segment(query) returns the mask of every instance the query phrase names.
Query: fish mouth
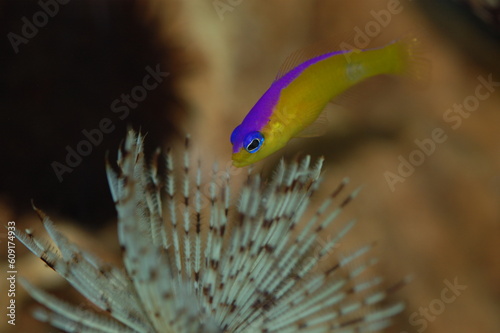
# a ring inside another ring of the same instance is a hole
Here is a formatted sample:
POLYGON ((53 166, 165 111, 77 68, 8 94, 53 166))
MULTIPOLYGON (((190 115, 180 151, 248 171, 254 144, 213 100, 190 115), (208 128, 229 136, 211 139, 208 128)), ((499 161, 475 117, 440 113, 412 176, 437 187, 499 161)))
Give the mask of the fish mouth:
POLYGON ((244 155, 247 155, 245 154, 246 152, 240 150, 239 152, 235 153, 232 154, 232 165, 239 168, 244 167, 249 165, 253 162, 247 158, 249 157, 244 155))
POLYGON ((248 164, 246 164, 239 162, 233 160, 232 164, 234 164, 232 165, 239 168, 244 167, 248 164))
POLYGON ((240 161, 232 159, 234 160, 232 162, 233 166, 234 166, 239 168, 247 166, 252 163, 240 161))

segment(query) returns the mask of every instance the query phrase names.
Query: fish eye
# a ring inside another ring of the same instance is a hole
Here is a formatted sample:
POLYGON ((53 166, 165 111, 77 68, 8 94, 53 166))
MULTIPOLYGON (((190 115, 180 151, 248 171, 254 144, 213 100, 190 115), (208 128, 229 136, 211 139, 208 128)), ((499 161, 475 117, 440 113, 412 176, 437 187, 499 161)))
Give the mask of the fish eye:
POLYGON ((264 137, 261 133, 256 131, 257 132, 252 132, 247 135, 244 142, 244 147, 246 151, 250 153, 254 153, 258 151, 261 147, 264 141, 264 137))

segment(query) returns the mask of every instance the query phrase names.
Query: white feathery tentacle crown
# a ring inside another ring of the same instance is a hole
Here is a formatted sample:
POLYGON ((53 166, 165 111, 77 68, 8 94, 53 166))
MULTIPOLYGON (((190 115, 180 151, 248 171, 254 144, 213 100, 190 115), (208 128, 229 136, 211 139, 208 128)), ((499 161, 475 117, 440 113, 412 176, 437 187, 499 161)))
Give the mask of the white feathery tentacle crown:
POLYGON ((29 232, 17 232, 17 236, 29 249, 63 277, 85 297, 105 312, 98 313, 63 302, 23 280, 22 284, 34 298, 45 306, 34 313, 37 318, 67 332, 156 332, 160 333, 237 332, 376 332, 388 326, 391 317, 403 310, 402 303, 385 305, 388 289, 382 288, 382 279, 364 274, 377 260, 365 256, 372 246, 363 247, 343 257, 333 251, 340 240, 354 226, 354 221, 347 223, 330 239, 323 241, 320 235, 336 218, 347 203, 356 195, 356 191, 341 201, 342 190, 348 181, 343 181, 306 220, 304 214, 310 207, 310 198, 318 187, 322 160, 311 166, 309 157, 290 164, 281 162, 271 181, 264 185, 258 175, 248 177, 234 200, 230 192, 231 177, 227 172, 222 180, 213 178, 203 187, 201 166, 192 167, 188 148, 184 153, 182 166, 176 169, 171 151, 164 156, 157 152, 151 163, 146 163, 143 152, 143 137, 130 130, 118 159, 118 173, 108 163, 107 170, 109 183, 118 214, 118 234, 123 254, 123 268, 108 265, 75 245, 56 229, 49 217, 37 210, 51 239, 50 243, 40 240, 29 232), (160 163, 164 163, 165 175, 158 171, 160 163))

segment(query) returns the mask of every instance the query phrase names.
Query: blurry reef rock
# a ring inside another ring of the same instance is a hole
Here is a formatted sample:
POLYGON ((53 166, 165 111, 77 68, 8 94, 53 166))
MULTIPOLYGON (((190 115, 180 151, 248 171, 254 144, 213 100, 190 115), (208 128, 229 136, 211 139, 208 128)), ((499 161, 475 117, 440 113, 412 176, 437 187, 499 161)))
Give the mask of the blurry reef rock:
POLYGON ((147 11, 143 1, 87 1, 74 1, 43 9, 37 1, 2 1, 2 17, 0 21, 6 36, 1 53, 8 56, 1 62, 1 85, 8 88, 1 90, 0 152, 2 159, 0 166, 0 193, 18 213, 30 208, 30 200, 43 209, 80 221, 88 226, 98 225, 115 215, 103 168, 106 151, 115 151, 129 126, 146 132, 153 147, 160 144, 175 132, 182 104, 175 91, 174 82, 180 67, 168 38, 159 35, 158 24, 147 11), (57 13, 49 16, 45 25, 41 11, 57 13), (37 19, 40 28, 31 25, 37 19))
POLYGON ((496 0, 464 0, 460 1, 446 0, 424 0, 415 2, 425 15, 443 35, 464 53, 474 59, 479 65, 500 75, 500 1, 496 0))

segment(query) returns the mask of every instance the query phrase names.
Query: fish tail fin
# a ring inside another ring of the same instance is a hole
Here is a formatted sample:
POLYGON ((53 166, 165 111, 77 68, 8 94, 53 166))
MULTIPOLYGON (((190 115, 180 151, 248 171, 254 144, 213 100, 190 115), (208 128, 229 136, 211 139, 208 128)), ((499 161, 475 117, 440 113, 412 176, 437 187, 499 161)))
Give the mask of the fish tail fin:
POLYGON ((396 59, 394 62, 394 68, 395 74, 402 75, 408 77, 418 86, 426 87, 429 83, 431 75, 431 63, 429 59, 425 57, 426 53, 421 38, 414 35, 409 35, 401 39, 394 43, 394 46, 396 50, 396 59))

